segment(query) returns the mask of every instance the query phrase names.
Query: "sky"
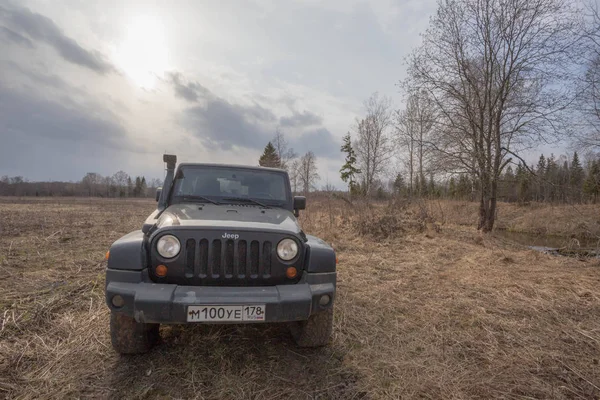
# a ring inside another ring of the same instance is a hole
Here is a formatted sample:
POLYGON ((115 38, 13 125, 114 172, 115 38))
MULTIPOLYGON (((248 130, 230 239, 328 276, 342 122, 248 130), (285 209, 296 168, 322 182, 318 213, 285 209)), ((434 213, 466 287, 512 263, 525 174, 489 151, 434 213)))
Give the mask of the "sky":
POLYGON ((339 172, 342 163, 341 140, 363 113, 363 102, 374 92, 391 97, 396 107, 401 107, 402 97, 396 84, 405 76, 404 59, 417 44, 435 9, 435 0, 380 0, 376 1, 332 0, 173 1, 104 0, 96 1, 21 0, 17 2, 0 0, 0 175, 23 176, 31 180, 80 180, 88 171, 110 176, 119 170, 149 178, 164 176, 162 153, 177 154, 179 161, 227 163, 255 165, 264 147, 279 128, 297 154, 313 151, 317 157, 322 186, 326 182, 342 188, 339 172))

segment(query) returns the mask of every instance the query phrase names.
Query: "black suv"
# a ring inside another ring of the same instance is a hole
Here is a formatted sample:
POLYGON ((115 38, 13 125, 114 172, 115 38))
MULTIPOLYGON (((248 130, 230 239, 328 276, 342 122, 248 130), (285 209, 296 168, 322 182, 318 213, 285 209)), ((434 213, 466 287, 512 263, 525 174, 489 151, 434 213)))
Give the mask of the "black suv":
POLYGON ((106 301, 111 310, 111 336, 113 346, 118 353, 138 353, 148 351, 159 339, 159 324, 202 323, 246 323, 287 322, 297 345, 305 347, 325 346, 331 336, 336 282, 336 257, 333 249, 322 240, 303 232, 297 221, 298 212, 305 208, 306 198, 292 195, 286 170, 257 167, 207 164, 180 164, 175 171, 176 156, 166 155, 167 173, 162 189, 157 192, 158 207, 148 218, 141 229, 128 234, 114 242, 107 255, 106 286, 106 301))

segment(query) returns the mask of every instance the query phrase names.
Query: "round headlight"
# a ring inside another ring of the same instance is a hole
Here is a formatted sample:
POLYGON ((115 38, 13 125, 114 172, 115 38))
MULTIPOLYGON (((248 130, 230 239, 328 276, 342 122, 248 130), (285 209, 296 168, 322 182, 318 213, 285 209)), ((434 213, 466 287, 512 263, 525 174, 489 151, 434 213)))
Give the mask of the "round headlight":
POLYGON ((298 246, 296 242, 291 239, 287 238, 282 240, 281 240, 277 246, 277 253, 280 258, 285 261, 289 261, 293 259, 297 256, 298 252, 298 246))
POLYGON ((161 237, 158 241, 157 246, 157 250, 160 255, 164 258, 168 259, 173 258, 179 254, 181 247, 180 241, 174 236, 170 235, 166 235, 161 237))

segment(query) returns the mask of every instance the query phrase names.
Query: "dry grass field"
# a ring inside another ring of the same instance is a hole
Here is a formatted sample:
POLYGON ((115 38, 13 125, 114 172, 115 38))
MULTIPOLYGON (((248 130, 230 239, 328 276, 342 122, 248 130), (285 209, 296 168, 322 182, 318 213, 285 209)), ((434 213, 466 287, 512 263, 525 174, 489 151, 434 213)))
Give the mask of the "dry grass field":
MULTIPOLYGON (((163 340, 150 354, 126 357, 117 355, 110 347, 108 310, 104 302, 104 254, 112 242, 125 233, 138 228, 156 205, 152 201, 83 199, 0 199, 0 397, 24 399, 38 398, 355 399, 411 398, 600 399, 600 266, 598 260, 582 260, 552 256, 519 247, 496 237, 479 235, 469 223, 474 206, 453 204, 350 206, 339 200, 312 201, 302 216, 304 229, 332 243, 338 252, 338 295, 336 300, 334 337, 328 347, 314 350, 296 349, 286 329, 280 325, 160 327, 163 340)), ((500 205, 501 224, 520 226, 529 212, 509 217, 512 207, 500 205)), ((597 222, 583 217, 562 230, 594 227, 597 222)), ((598 218, 598 207, 588 212, 598 218)), ((534 212, 551 213, 541 208, 534 212)))

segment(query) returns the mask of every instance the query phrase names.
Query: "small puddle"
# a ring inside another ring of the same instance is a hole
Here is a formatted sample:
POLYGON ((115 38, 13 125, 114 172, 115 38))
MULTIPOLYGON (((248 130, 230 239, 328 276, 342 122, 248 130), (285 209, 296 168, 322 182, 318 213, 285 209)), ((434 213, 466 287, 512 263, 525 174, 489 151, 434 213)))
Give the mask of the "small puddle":
POLYGON ((542 252, 557 255, 579 257, 600 257, 600 240, 592 238, 584 239, 579 239, 566 237, 542 235, 530 233, 514 232, 503 230, 495 230, 493 234, 497 237, 502 238, 518 244, 526 246, 531 249, 542 252))

